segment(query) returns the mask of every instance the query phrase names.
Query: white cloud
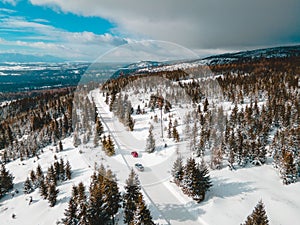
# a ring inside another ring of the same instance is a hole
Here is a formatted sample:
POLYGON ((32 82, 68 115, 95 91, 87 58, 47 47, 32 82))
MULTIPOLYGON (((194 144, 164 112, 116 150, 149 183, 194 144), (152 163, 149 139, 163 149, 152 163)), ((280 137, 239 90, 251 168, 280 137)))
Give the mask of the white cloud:
POLYGON ((191 48, 239 48, 243 47, 286 43, 290 41, 300 40, 300 16, 299 12, 300 4, 300 0, 254 0, 250 1, 232 0, 212 0, 208 1, 192 0, 184 1, 178 0, 154 0, 150 1, 132 0, 74 0, 70 1, 52 0, 31 0, 32 4, 58 8, 64 12, 71 12, 79 15, 88 16, 97 16, 109 19, 117 24, 116 32, 134 36, 137 35, 153 39, 157 39, 175 42, 191 48))
POLYGON ((17 16, 10 16, 2 19, 0 23, 1 28, 0 33, 13 33, 13 39, 8 40, 2 39, 1 45, 17 46, 20 49, 24 50, 25 48, 29 51, 35 51, 39 53, 52 54, 61 57, 65 57, 69 59, 93 60, 108 50, 119 45, 126 44, 129 40, 109 34, 98 35, 91 32, 71 32, 61 29, 56 28, 48 24, 43 24, 47 21, 33 20, 35 21, 27 21, 26 18, 17 16))

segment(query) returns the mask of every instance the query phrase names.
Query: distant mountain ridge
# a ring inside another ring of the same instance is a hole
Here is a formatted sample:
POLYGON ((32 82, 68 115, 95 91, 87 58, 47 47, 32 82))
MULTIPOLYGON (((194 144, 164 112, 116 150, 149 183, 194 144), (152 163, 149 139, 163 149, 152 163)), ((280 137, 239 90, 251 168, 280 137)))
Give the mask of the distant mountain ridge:
POLYGON ((46 62, 50 63, 55 62, 65 62, 66 60, 61 58, 50 55, 44 55, 42 56, 25 54, 15 53, 0 53, 0 62, 4 63, 5 62, 25 63, 29 63, 36 62, 34 63, 41 62, 46 62))
POLYGON ((247 51, 243 51, 232 53, 228 53, 217 55, 215 55, 200 59, 188 60, 184 60, 177 62, 166 62, 162 63, 149 61, 143 61, 125 66, 121 69, 116 72, 112 77, 117 77, 120 75, 128 75, 136 73, 158 72, 161 71, 169 71, 197 67, 200 65, 208 65, 206 66, 214 65, 231 63, 236 62, 249 62, 257 59, 268 58, 277 58, 296 57, 300 57, 300 44, 295 46, 290 46, 269 48, 252 50, 247 51))
POLYGON ((297 45, 293 46, 288 46, 278 47, 259 49, 254 50, 242 51, 234 53, 228 53, 217 55, 210 56, 203 59, 203 60, 207 60, 210 64, 220 64, 229 63, 234 61, 238 61, 242 59, 246 60, 248 59, 250 60, 262 58, 274 58, 295 57, 299 57, 300 55, 300 45, 297 45))

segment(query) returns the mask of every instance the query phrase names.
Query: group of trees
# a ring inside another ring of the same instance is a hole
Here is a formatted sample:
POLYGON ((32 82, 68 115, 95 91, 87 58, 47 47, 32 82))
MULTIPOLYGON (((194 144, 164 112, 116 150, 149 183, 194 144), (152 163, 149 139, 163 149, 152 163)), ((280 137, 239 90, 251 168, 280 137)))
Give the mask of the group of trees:
POLYGON ((98 225, 115 224, 115 217, 123 205, 124 213, 124 223, 131 225, 145 224, 154 225, 149 211, 143 199, 140 189, 139 181, 136 174, 132 170, 126 182, 125 191, 124 195, 122 196, 117 184, 117 179, 110 169, 105 169, 102 164, 96 173, 92 174, 89 190, 89 196, 86 195, 86 189, 82 182, 75 186, 73 186, 72 195, 69 201, 68 207, 65 211, 65 216, 62 220, 62 223, 66 225, 98 225))
POLYGON ((32 98, 25 98, 14 101, 4 106, 0 107, 0 149, 4 149, 2 156, 1 161, 5 163, 20 158, 21 160, 36 156, 39 154, 39 150, 50 144, 57 146, 60 140, 70 135, 73 131, 72 122, 72 113, 73 89, 64 88, 44 92, 32 98))
POLYGON ((24 188, 23 190, 25 194, 29 194, 35 190, 35 189, 39 188, 40 193, 41 195, 44 199, 48 199, 50 207, 52 207, 56 204, 57 198, 57 194, 60 192, 57 188, 58 182, 62 182, 66 180, 70 180, 71 178, 71 167, 69 161, 65 163, 61 157, 60 161, 55 161, 53 165, 52 165, 48 168, 46 176, 44 176, 44 174, 42 170, 40 165, 38 165, 35 171, 33 170, 31 171, 29 176, 24 183, 24 188))
POLYGON ((125 192, 123 196, 124 219, 124 223, 125 223, 129 225, 139 225, 141 224, 154 225, 151 214, 144 201, 143 198, 141 191, 140 183, 138 177, 135 173, 134 170, 131 170, 129 177, 126 181, 125 192))
POLYGON ((181 157, 178 157, 173 165, 172 172, 173 179, 176 184, 181 187, 183 192, 198 202, 205 200, 205 195, 212 185, 210 178, 208 169, 203 159, 200 164, 196 162, 194 158, 189 158, 184 166, 183 161, 181 157))
POLYGON ((111 156, 115 154, 115 146, 113 141, 110 135, 109 134, 107 138, 105 135, 104 135, 101 140, 102 140, 102 148, 105 153, 109 156, 111 156))
POLYGON ((107 93, 107 101, 106 101, 109 106, 110 111, 114 112, 114 114, 118 117, 119 121, 123 123, 130 131, 133 131, 134 127, 134 121, 132 117, 134 110, 132 106, 130 101, 128 100, 128 96, 126 93, 123 98, 122 92, 121 92, 116 96, 115 92, 114 94, 113 92, 110 98, 110 101, 108 101, 109 97, 108 98, 109 95, 107 93))
POLYGON ((0 176, 0 200, 5 194, 6 193, 13 188, 13 181, 14 177, 13 176, 6 168, 4 164, 1 165, 0 176))
MULTIPOLYGON (((182 87, 189 91, 189 94, 198 108, 185 119, 185 135, 188 139, 191 150, 195 152, 195 155, 200 156, 207 154, 211 156, 210 168, 217 169, 222 168, 225 161, 232 168, 243 167, 250 163, 256 165, 260 165, 266 162, 268 154, 272 156, 275 167, 277 167, 285 185, 298 180, 300 173, 300 131, 300 106, 299 102, 300 96, 298 83, 299 79, 296 74, 297 67, 293 64, 271 60, 265 62, 266 64, 246 62, 238 63, 231 65, 216 65, 212 67, 215 71, 224 75, 217 78, 219 86, 222 91, 223 98, 221 105, 217 105, 218 101, 212 97, 208 103, 207 99, 199 98, 199 92, 190 90, 200 90, 203 85, 201 79, 182 83, 182 87), (232 102, 231 109, 227 112, 223 109, 222 104, 223 100, 232 102), (273 66, 276 67, 276 70, 267 70, 273 66), (288 68, 288 73, 281 68, 288 68)), ((208 85, 208 78, 204 81, 208 85)))

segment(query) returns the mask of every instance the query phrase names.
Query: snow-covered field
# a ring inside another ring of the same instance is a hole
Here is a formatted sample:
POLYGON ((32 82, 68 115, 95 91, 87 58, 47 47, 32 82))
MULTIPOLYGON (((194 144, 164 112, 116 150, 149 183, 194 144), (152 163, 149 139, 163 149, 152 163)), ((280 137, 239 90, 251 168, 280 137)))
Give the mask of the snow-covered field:
MULTIPOLYGON (((270 162, 262 166, 232 170, 225 168, 221 170, 210 171, 213 186, 207 195, 205 201, 198 204, 190 198, 183 194, 181 190, 173 183, 170 172, 174 161, 177 156, 177 148, 187 158, 190 153, 186 149, 186 142, 176 143, 172 140, 167 138, 161 139, 160 134, 160 124, 154 124, 154 133, 156 141, 157 151, 149 155, 144 151, 148 132, 150 118, 155 112, 142 115, 135 115, 135 131, 131 132, 126 129, 110 111, 98 89, 91 93, 101 116, 106 132, 110 130, 116 146, 116 155, 108 158, 103 152, 100 147, 94 148, 92 141, 86 145, 82 145, 77 148, 73 147, 72 136, 63 140, 64 151, 57 153, 52 151, 56 148, 52 146, 46 147, 40 157, 22 161, 18 160, 8 163, 6 167, 15 177, 14 181, 15 185, 14 189, 18 189, 20 193, 13 196, 9 194, 0 200, 0 225, 16 224, 25 225, 53 225, 63 217, 65 208, 67 208, 72 186, 82 181, 88 187, 94 167, 102 163, 110 168, 117 176, 120 188, 122 191, 130 170, 137 161, 145 166, 145 172, 137 172, 141 181, 142 190, 153 216, 154 222, 162 224, 185 224, 189 225, 196 224, 203 225, 242 224, 260 199, 264 202, 269 221, 273 225, 294 224, 299 220, 300 200, 300 182, 284 186, 277 173, 270 162), (30 171, 35 169, 39 163, 45 173, 47 169, 54 161, 54 155, 65 160, 69 160, 72 167, 72 180, 64 182, 58 185, 59 192, 57 205, 50 209, 47 200, 43 200, 37 190, 29 195, 25 195, 22 191, 24 182, 30 171), (134 150, 139 153, 139 158, 133 158, 130 152, 134 150), (33 197, 33 203, 29 205, 29 196, 33 197), (15 219, 11 218, 13 214, 17 215, 15 219), (165 142, 169 146, 164 148, 165 142)), ((172 109, 172 113, 181 121, 184 109, 172 109)), ((118 224, 123 224, 121 212, 117 217, 119 219, 118 224)))

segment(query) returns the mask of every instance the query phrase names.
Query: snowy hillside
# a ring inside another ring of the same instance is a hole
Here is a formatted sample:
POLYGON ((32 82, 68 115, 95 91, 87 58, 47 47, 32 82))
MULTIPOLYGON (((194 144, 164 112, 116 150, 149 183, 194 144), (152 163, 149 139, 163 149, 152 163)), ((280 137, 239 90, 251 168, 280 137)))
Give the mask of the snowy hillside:
MULTIPOLYGON (((135 72, 129 76, 118 76, 103 83, 92 82, 77 86, 76 90, 67 88, 49 90, 30 98, 22 98, 0 103, 0 153, 2 166, 0 170, 0 225, 36 225, 69 224, 66 220, 73 221, 73 224, 100 224, 93 219, 105 219, 104 224, 113 223, 121 225, 130 223, 136 225, 147 215, 147 224, 173 225, 200 225, 243 224, 258 203, 262 202, 270 225, 294 224, 299 219, 300 200, 299 191, 300 187, 299 110, 299 68, 296 60, 281 58, 291 48, 270 50, 270 60, 256 63, 246 61, 225 65, 219 62, 210 69, 205 65, 210 59, 165 65, 154 62, 138 62, 127 67, 135 72), (9 173, 13 175, 13 188, 7 188, 9 173), (71 175, 67 177, 67 166, 71 165, 71 175), (81 181, 85 188, 79 190, 81 181), (273 59, 273 52, 278 58, 273 59)), ((244 59, 263 55, 265 50, 236 54, 244 59)), ((116 72, 106 68, 102 72, 116 72)), ((97 74, 96 65, 92 71, 97 74)))

